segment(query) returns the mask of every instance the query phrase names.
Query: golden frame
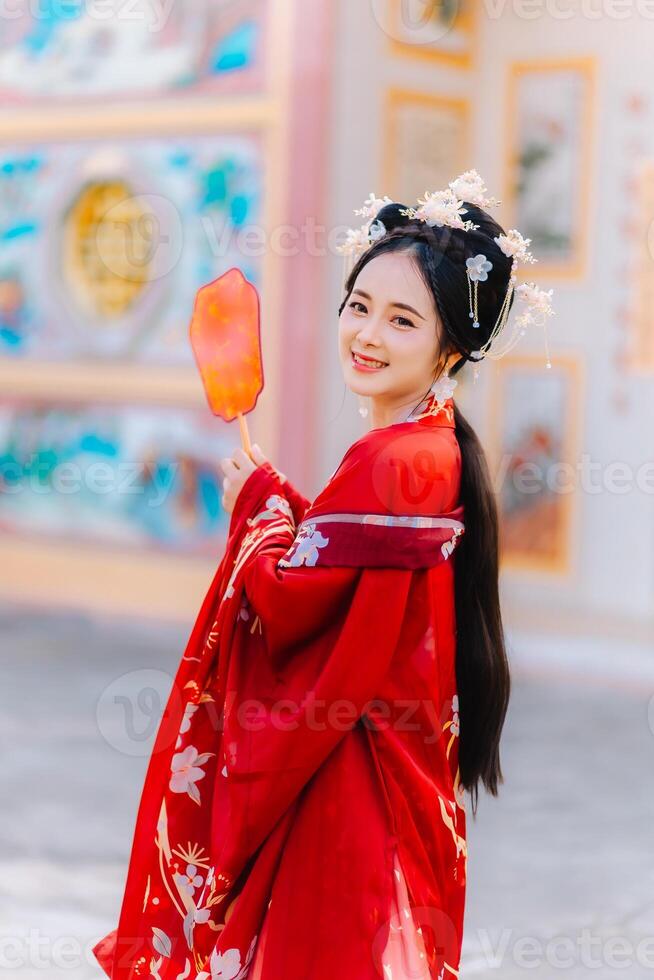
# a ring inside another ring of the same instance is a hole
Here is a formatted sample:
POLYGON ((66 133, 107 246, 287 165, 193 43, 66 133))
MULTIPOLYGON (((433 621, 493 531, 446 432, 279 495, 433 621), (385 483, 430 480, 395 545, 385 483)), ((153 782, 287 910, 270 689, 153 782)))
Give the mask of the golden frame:
MULTIPOLYGON (((198 98, 191 103, 166 97, 162 102, 98 107, 57 106, 50 111, 28 107, 4 111, 0 123, 0 142, 135 135, 144 136, 175 133, 190 134, 253 131, 261 134, 267 187, 263 205, 263 225, 270 230, 282 223, 286 208, 290 78, 293 14, 292 0, 271 0, 266 90, 260 95, 216 100, 198 98)), ((108 551, 85 542, 69 544, 31 540, 15 535, 0 535, 0 596, 23 603, 91 610, 102 613, 186 621, 196 610, 215 570, 215 562, 184 556, 108 551)), ((0 357, 0 385, 6 397, 47 400, 68 404, 79 400, 206 407, 206 399, 196 368, 40 361, 0 357)), ((282 345, 279 341, 283 278, 279 273, 280 256, 266 248, 262 271, 262 320, 267 324, 262 339, 266 384, 257 406, 265 405, 251 418, 251 437, 265 446, 271 459, 278 453, 282 345)))
POLYGON ((573 229, 573 261, 558 263, 537 263, 529 267, 529 279, 534 281, 565 280, 577 280, 586 276, 588 265, 589 209, 594 170, 591 164, 593 157, 593 144, 596 127, 594 117, 596 98, 596 59, 590 56, 577 58, 541 59, 513 62, 509 67, 505 113, 506 153, 504 163, 503 200, 506 210, 504 216, 506 227, 516 227, 516 196, 514 192, 514 175, 518 159, 517 96, 520 80, 529 74, 542 74, 569 71, 577 72, 585 80, 586 96, 583 103, 580 142, 581 149, 579 163, 580 178, 578 182, 579 192, 576 198, 577 205, 573 229))
POLYGON ((424 62, 437 63, 466 70, 471 68, 475 59, 475 52, 477 41, 477 19, 474 12, 475 0, 470 0, 465 13, 459 13, 454 22, 455 26, 461 29, 467 37, 468 43, 465 52, 453 52, 433 46, 413 44, 397 39, 397 32, 402 0, 388 0, 389 5, 391 34, 389 44, 393 54, 419 60, 424 62))
MULTIPOLYGON (((382 184, 384 192, 395 199, 402 199, 403 189, 398 187, 399 179, 397 168, 397 159, 393 149, 398 143, 398 114, 404 106, 415 105, 451 113, 461 120, 464 131, 464 144, 461 153, 462 161, 470 160, 471 148, 471 110, 470 101, 463 97, 436 95, 417 90, 392 87, 386 93, 384 117, 384 145, 386 149, 382 164, 382 184)), ((467 168, 463 163, 459 170, 451 175, 450 180, 467 168)), ((424 188, 423 191, 434 188, 424 188)))
MULTIPOLYGON (((570 578, 573 572, 573 531, 578 523, 576 519, 575 491, 564 494, 563 503, 563 520, 555 557, 550 560, 505 551, 501 556, 501 571, 524 572, 558 578, 570 578)), ((541 375, 548 373, 544 367, 542 356, 527 353, 520 355, 509 354, 494 362, 489 409, 489 430, 488 449, 489 461, 494 468, 500 463, 502 450, 501 433, 506 407, 506 393, 505 372, 516 369, 541 375)), ((552 370, 562 370, 568 375, 571 410, 566 413, 566 426, 562 440, 562 462, 574 464, 580 446, 581 428, 581 414, 584 392, 584 378, 582 365, 578 356, 569 354, 551 356, 552 370)))
POLYGON ((634 219, 637 229, 634 239, 637 244, 633 271, 628 275, 633 307, 627 312, 628 324, 628 347, 626 368, 634 374, 648 375, 654 372, 654 284, 653 279, 654 231, 651 220, 652 210, 654 206, 654 158, 648 158, 642 162, 637 175, 636 211, 634 219))

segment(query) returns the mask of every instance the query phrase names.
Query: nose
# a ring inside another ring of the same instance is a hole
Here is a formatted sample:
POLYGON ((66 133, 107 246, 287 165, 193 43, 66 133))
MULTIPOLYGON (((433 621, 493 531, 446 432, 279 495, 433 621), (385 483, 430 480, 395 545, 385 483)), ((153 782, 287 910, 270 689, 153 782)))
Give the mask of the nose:
POLYGON ((373 317, 367 317, 365 321, 357 332, 357 341, 363 345, 376 347, 380 347, 381 331, 382 323, 373 317))

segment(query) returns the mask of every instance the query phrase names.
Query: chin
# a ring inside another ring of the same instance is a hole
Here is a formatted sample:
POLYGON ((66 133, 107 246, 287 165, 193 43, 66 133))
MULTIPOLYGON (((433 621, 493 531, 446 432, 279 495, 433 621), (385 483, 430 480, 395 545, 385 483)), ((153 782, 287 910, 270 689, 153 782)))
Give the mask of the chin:
POLYGON ((356 395, 367 396, 372 393, 367 389, 365 385, 361 385, 359 378, 352 378, 350 373, 343 371, 343 379, 347 387, 356 395))
POLYGON ((369 396, 379 394, 377 387, 371 380, 363 376, 348 364, 347 368, 343 372, 345 381, 347 385, 355 394, 363 396, 369 396))

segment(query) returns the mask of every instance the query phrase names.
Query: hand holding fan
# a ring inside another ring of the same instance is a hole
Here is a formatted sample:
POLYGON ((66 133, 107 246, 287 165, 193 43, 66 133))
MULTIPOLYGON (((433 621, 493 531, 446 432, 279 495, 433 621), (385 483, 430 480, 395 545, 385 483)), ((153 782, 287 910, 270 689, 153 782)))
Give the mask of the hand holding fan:
POLYGON ((238 417, 244 450, 251 456, 251 447, 245 414, 253 409, 264 384, 260 337, 260 305, 258 291, 243 275, 238 268, 232 268, 217 279, 199 289, 196 296, 190 328, 191 344, 212 413, 229 422, 238 417))

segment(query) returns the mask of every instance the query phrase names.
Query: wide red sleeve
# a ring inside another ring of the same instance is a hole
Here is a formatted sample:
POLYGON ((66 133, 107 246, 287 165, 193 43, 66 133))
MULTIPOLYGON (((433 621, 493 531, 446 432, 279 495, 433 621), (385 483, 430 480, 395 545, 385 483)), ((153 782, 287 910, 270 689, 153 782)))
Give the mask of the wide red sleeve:
MULTIPOLYGON (((247 603, 262 630, 269 659, 280 666, 299 644, 316 636, 349 610, 367 561, 355 559, 365 550, 361 548, 361 525, 344 524, 340 534, 339 560, 319 564, 282 562, 296 539, 299 522, 311 523, 316 515, 323 522, 328 511, 349 512, 351 517, 370 512, 407 520, 424 515, 440 515, 451 507, 458 497, 459 447, 452 433, 413 426, 396 431, 373 430, 351 446, 329 483, 310 507, 281 481, 269 463, 256 469, 247 480, 236 502, 232 523, 238 546, 241 577, 247 603)), ((376 552, 374 565, 386 564, 397 572, 409 566, 417 548, 414 540, 408 548, 405 534, 368 523, 365 538, 376 552)), ((412 537, 421 539, 422 552, 435 550, 433 529, 414 530, 412 537)), ((314 530, 312 539, 321 542, 321 524, 314 530)), ((383 596, 380 592, 378 607, 383 617, 383 596)), ((442 533, 450 537, 454 531, 446 529, 442 533)), ((364 553, 372 558, 370 546, 364 553)))
POLYGON ((228 805, 219 813, 216 837, 224 842, 221 863, 224 872, 235 874, 266 837, 329 754, 362 717, 369 703, 375 699, 405 632, 412 629, 406 618, 414 572, 405 568, 309 567, 280 568, 278 561, 292 545, 296 531, 293 514, 274 474, 266 466, 255 469, 242 489, 234 513, 234 527, 243 530, 225 602, 233 603, 233 628, 222 633, 226 712, 224 737, 228 805))
POLYGON ((238 496, 230 519, 228 536, 231 540, 235 536, 241 535, 249 520, 253 517, 260 507, 265 494, 275 493, 284 497, 288 502, 292 512, 294 523, 299 524, 310 504, 310 500, 300 493, 287 478, 282 479, 270 463, 265 463, 254 470, 245 482, 238 496))
POLYGON ((351 598, 360 572, 353 568, 312 569, 309 577, 306 568, 283 570, 277 568, 277 562, 293 542, 297 528, 311 503, 286 481, 282 481, 272 466, 267 463, 256 468, 246 481, 237 498, 231 517, 227 551, 230 557, 224 564, 234 578, 239 574, 249 607, 267 627, 264 633, 267 652, 272 661, 293 651, 297 644, 309 638, 343 609, 351 598))
POLYGON ((279 581, 271 569, 272 554, 251 563, 256 605, 240 620, 234 633, 227 684, 224 742, 229 805, 221 814, 224 844, 221 863, 224 871, 238 872, 244 860, 256 850, 326 758, 354 726, 377 695, 397 648, 401 645, 413 573, 404 569, 340 569, 325 593, 330 569, 302 569, 283 572, 279 581), (291 607, 291 596, 299 603, 296 614, 291 607))

